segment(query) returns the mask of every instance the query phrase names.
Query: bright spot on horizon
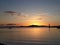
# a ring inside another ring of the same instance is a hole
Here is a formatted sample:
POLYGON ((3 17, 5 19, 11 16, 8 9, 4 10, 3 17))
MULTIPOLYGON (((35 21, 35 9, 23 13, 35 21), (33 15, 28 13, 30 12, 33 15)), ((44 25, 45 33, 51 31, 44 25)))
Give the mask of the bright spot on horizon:
POLYGON ((33 20, 29 22, 28 21, 29 25, 42 25, 42 23, 36 20, 33 20))

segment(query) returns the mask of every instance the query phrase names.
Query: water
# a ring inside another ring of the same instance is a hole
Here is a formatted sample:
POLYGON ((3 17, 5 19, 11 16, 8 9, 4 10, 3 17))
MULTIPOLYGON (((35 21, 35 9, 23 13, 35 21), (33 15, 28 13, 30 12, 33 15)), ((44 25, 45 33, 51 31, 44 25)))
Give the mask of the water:
POLYGON ((14 28, 12 29, 0 29, 0 42, 8 45, 60 45, 60 29, 54 28, 50 28, 50 31, 49 28, 14 28))

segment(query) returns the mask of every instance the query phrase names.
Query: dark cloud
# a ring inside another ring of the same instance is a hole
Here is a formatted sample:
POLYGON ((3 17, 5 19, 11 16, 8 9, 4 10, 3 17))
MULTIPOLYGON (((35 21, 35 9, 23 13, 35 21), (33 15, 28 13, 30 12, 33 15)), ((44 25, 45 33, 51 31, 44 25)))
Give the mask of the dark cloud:
POLYGON ((11 11, 3 11, 6 13, 15 13, 17 12, 11 11))
POLYGON ((17 12, 11 11, 4 11, 4 13, 7 13, 13 15, 17 12))
POLYGON ((24 18, 27 17, 29 17, 23 13, 22 14, 21 12, 17 14, 17 16, 24 17, 24 18))
POLYGON ((42 20, 44 18, 39 18, 36 20, 42 20))
POLYGON ((23 14, 19 13, 17 15, 19 16, 23 14))
POLYGON ((14 15, 22 17, 27 17, 27 16, 21 13, 22 12, 18 13, 14 11, 5 11, 3 12, 11 15, 14 15))
MULTIPOLYGON (((4 11, 4 13, 5 13, 12 16, 17 16, 15 17, 19 16, 17 17, 25 19, 29 17, 29 18, 34 16, 30 15, 28 15, 22 12, 18 12, 12 11, 4 11)), ((40 21, 42 18, 39 18, 40 21)))
POLYGON ((10 24, 5 24, 8 25, 17 25, 12 23, 10 24))

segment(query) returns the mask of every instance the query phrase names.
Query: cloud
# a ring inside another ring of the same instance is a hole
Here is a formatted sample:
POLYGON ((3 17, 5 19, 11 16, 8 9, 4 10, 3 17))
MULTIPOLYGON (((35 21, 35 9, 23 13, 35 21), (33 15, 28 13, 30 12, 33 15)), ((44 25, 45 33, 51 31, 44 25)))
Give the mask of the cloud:
POLYGON ((11 15, 13 15, 17 13, 13 11, 12 11, 5 11, 3 12, 11 15))
POLYGON ((11 11, 3 11, 6 13, 15 13, 17 12, 11 11))
POLYGON ((5 25, 12 25, 10 26, 15 25, 17 24, 15 24, 12 23, 8 24, 5 25))
POLYGON ((20 13, 13 11, 4 11, 4 13, 11 15, 13 15, 18 16, 22 18, 23 17, 27 17, 27 15, 23 14, 25 13, 19 12, 20 13))

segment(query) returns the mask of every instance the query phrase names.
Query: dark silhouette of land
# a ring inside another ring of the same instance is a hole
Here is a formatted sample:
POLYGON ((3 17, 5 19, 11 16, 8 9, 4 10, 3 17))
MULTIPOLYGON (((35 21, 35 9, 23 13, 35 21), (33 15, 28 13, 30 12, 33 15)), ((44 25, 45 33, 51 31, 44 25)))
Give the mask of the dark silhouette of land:
POLYGON ((60 25, 56 27, 58 28, 59 29, 60 29, 60 25))
POLYGON ((12 28, 20 28, 31 27, 40 27, 38 28, 42 27, 51 28, 56 28, 60 29, 60 25, 58 26, 50 26, 50 23, 48 26, 44 25, 35 25, 23 26, 16 26, 16 24, 8 24, 4 25, 2 24, 1 23, 0 28, 7 28, 11 29, 12 28))

